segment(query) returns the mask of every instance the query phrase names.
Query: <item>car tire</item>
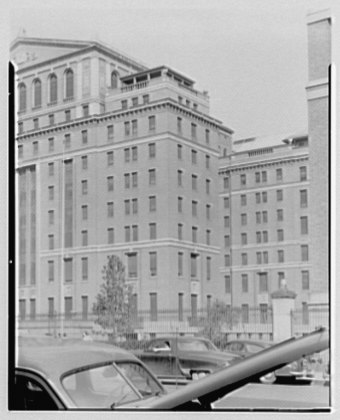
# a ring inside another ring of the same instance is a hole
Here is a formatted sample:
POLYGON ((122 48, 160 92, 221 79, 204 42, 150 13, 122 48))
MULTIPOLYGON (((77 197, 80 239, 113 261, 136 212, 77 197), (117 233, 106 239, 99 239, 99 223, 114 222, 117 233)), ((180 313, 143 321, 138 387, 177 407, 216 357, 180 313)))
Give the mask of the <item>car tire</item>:
POLYGON ((276 379, 276 376, 274 372, 272 372, 268 374, 261 377, 260 378, 260 382, 263 384, 271 384, 275 383, 276 379))

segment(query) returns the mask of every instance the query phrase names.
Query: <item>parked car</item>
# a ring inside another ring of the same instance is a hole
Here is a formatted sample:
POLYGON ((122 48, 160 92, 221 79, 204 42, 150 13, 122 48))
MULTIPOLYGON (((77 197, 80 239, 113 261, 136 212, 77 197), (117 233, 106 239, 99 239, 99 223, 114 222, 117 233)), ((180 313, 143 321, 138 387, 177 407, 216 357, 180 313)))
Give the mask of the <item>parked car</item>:
POLYGON ((229 365, 241 358, 237 355, 221 351, 208 339, 199 337, 177 336, 166 336, 151 340, 143 351, 136 351, 133 353, 150 368, 164 384, 177 383, 185 383, 193 379, 197 379, 229 365))
MULTIPOLYGON (((288 340, 249 357, 213 373, 171 393, 167 393, 154 375, 145 367, 143 363, 128 352, 105 345, 86 342, 78 343, 70 343, 65 340, 55 343, 51 340, 48 344, 40 342, 19 343, 14 374, 9 383, 9 410, 61 410, 70 409, 151 410, 211 410, 215 402, 252 381, 255 377, 260 377, 310 353, 320 352, 327 349, 329 344, 329 336, 327 330, 321 329, 301 338, 288 340)), ((305 409, 314 407, 304 403, 305 409)))
MULTIPOLYGON (((283 367, 260 378, 261 383, 272 383, 277 382, 306 384, 310 384, 314 380, 315 374, 313 367, 313 357, 304 357, 292 362, 283 367)), ((244 358, 275 345, 275 343, 271 342, 259 341, 243 339, 238 339, 229 341, 224 345, 224 349, 230 353, 234 353, 244 358)))

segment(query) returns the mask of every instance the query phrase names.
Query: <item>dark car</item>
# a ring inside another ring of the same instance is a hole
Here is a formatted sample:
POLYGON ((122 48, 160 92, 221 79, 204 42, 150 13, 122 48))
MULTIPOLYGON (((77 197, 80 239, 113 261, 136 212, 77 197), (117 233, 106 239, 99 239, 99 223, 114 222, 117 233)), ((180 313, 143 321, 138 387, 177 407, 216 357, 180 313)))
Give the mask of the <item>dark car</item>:
MULTIPOLYGON (((260 378, 261 383, 272 383, 276 382, 285 383, 290 383, 309 384, 314 380, 315 376, 313 365, 313 357, 303 357, 296 361, 294 361, 279 369, 274 372, 272 372, 265 376, 260 378)), ((224 349, 230 353, 234 353, 242 357, 248 357, 253 354, 273 346, 276 343, 270 342, 238 339, 236 340, 231 340, 224 344, 224 349)))
POLYGON ((177 336, 167 336, 154 339, 148 343, 143 351, 137 351, 133 353, 144 362, 157 376, 163 383, 185 383, 190 380, 199 378, 234 363, 240 357, 234 354, 230 354, 221 351, 208 339, 199 337, 177 336))
MULTIPOLYGON (((218 400, 260 377, 308 354, 313 354, 327 349, 329 345, 328 331, 321 329, 303 337, 290 339, 251 356, 196 381, 171 393, 167 393, 151 372, 137 359, 129 353, 103 344, 85 343, 72 343, 64 341, 44 343, 39 341, 19 345, 13 380, 9 381, 9 410, 63 410, 67 409, 154 410, 210 410, 218 400)), ((304 407, 315 408, 303 402, 304 407)))

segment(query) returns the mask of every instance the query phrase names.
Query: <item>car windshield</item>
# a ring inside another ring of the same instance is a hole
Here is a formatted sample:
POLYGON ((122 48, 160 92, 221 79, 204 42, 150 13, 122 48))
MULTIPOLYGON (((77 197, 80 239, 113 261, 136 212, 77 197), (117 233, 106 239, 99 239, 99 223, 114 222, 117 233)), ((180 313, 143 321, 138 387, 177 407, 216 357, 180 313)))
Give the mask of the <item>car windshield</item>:
POLYGON ((177 345, 179 350, 192 351, 212 351, 210 350, 216 351, 217 349, 210 341, 204 340, 199 340, 191 339, 193 340, 178 341, 177 345))
POLYGON ((121 363, 107 363, 99 366, 89 367, 83 370, 73 372, 62 378, 62 384, 68 394, 77 407, 82 408, 111 408, 150 396, 157 395, 163 392, 159 385, 144 368, 142 365, 132 362, 123 362, 121 363))
POLYGON ((248 344, 247 347, 247 351, 250 353, 256 353, 263 350, 267 347, 269 346, 265 345, 260 346, 262 345, 252 344, 248 344))

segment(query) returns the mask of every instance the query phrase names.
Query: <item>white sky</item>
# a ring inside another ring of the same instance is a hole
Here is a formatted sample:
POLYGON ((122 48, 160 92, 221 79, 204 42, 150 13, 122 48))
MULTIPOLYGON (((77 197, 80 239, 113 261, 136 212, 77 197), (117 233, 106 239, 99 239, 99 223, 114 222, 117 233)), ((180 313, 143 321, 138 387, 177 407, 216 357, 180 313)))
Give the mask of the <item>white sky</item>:
POLYGON ((47 1, 13 0, 10 21, 10 41, 17 36, 21 28, 25 28, 27 36, 72 39, 93 39, 105 42, 149 66, 168 65, 194 79, 199 90, 207 90, 210 95, 211 114, 235 131, 234 138, 282 133, 307 131, 307 111, 305 90, 308 75, 307 60, 307 33, 306 16, 308 12, 326 8, 326 1, 316 0, 113 0, 75 0, 71 1, 51 0, 47 1))

